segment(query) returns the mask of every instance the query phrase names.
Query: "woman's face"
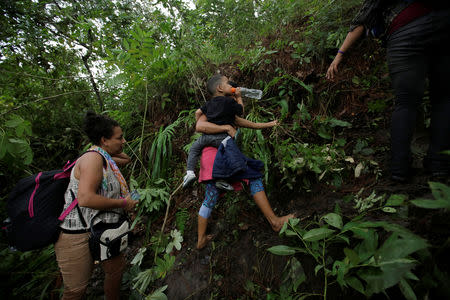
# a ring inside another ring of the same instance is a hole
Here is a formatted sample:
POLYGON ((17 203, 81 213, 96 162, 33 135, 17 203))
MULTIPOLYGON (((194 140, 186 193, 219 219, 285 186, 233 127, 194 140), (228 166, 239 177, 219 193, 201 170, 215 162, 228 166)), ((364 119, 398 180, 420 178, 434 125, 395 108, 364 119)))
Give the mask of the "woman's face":
POLYGON ((123 146, 126 141, 125 140, 123 136, 123 132, 119 125, 113 128, 113 135, 108 139, 103 137, 102 140, 102 148, 110 154, 111 156, 119 154, 123 152, 123 146))

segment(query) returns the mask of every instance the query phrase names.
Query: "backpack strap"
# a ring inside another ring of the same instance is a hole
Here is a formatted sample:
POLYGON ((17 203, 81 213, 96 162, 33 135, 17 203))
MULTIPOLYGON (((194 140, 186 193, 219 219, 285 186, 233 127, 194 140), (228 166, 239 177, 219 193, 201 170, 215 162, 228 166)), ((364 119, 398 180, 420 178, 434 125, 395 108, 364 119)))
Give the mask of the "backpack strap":
POLYGON ((68 214, 72 211, 75 206, 77 209, 80 220, 83 226, 83 227, 87 229, 87 224, 83 216, 80 208, 78 204, 78 200, 75 196, 71 188, 70 191, 72 197, 72 201, 68 208, 65 209, 58 219, 61 221, 63 221, 68 214))
MULTIPOLYGON (((78 200, 75 196, 71 188, 70 191, 72 197, 72 201, 70 205, 66 208, 58 218, 61 222, 65 219, 68 214, 76 207, 81 222, 84 228, 88 229, 87 224, 84 218, 80 208, 78 204, 78 200)), ((73 162, 67 162, 66 166, 64 168, 62 173, 67 172, 67 171, 72 169, 78 159, 73 162)), ((99 154, 102 158, 104 168, 107 169, 107 162, 103 155, 96 151, 91 150, 81 154, 83 155, 88 152, 95 152, 99 154)))

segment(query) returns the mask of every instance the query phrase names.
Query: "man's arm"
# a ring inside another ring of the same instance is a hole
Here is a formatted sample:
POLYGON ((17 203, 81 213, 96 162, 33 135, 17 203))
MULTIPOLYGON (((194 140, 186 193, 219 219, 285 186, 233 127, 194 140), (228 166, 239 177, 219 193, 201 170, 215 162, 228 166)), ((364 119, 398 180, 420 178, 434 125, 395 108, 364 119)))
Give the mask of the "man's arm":
POLYGON ((278 119, 270 122, 262 123, 256 123, 240 117, 236 116, 235 118, 235 122, 237 126, 245 128, 258 129, 270 128, 275 126, 279 125, 278 119))
POLYGON ((200 117, 203 113, 201 109, 197 109, 195 113, 195 116, 196 122, 198 121, 200 117))
POLYGON ((233 138, 236 133, 236 129, 234 128, 230 125, 218 125, 207 121, 206 115, 202 114, 201 114, 198 119, 196 125, 196 131, 199 132, 207 134, 227 133, 231 136, 232 136, 233 138))

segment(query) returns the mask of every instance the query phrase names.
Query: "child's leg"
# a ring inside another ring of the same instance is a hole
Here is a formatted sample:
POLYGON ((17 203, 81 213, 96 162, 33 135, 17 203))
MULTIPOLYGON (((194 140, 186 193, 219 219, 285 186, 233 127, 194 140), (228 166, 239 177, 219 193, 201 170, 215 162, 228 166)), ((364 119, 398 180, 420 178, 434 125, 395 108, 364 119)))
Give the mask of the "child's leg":
POLYGON ((201 136, 195 141, 191 147, 188 155, 187 166, 187 170, 194 171, 201 155, 202 149, 207 146, 212 146, 217 148, 222 140, 228 136, 226 133, 220 134, 205 134, 201 136))
POLYGON ((189 151, 187 162, 187 170, 190 171, 194 171, 196 166, 202 150, 205 146, 204 141, 205 141, 204 136, 206 135, 202 135, 193 143, 189 151))
POLYGON ((295 216, 291 214, 280 217, 276 216, 271 207, 266 195, 262 181, 259 177, 258 179, 254 179, 249 181, 250 190, 255 202, 258 206, 270 224, 273 230, 277 232, 280 231, 284 223, 288 221, 289 219, 295 216))
POLYGON ((205 198, 203 203, 199 211, 198 220, 198 236, 197 249, 200 249, 204 247, 212 237, 211 235, 206 236, 207 223, 213 209, 216 204, 220 194, 215 186, 215 182, 211 181, 206 184, 205 198))

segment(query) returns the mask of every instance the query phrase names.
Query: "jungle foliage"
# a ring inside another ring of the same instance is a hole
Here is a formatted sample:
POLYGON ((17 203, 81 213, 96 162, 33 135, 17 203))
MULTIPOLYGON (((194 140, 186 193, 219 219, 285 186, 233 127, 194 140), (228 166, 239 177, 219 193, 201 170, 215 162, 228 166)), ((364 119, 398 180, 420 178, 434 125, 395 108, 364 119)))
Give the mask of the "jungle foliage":
MULTIPOLYGON (((194 111, 208 99, 204 82, 218 70, 242 85, 262 89, 265 95, 261 101, 246 99, 246 118, 260 123, 278 118, 282 125, 269 130, 241 130, 240 139, 242 151, 264 162, 267 190, 308 193, 318 182, 337 189, 347 180, 366 175, 381 176, 380 166, 374 159, 370 140, 349 141, 345 134, 352 126, 352 118, 342 119, 336 112, 346 92, 324 86, 323 73, 313 69, 325 66, 346 35, 349 21, 362 1, 312 0, 194 0, 115 1, 105 0, 70 1, 66 0, 3 0, 0 4, 0 186, 1 195, 0 218, 6 218, 5 202, 9 191, 18 179, 41 170, 58 168, 81 152, 87 143, 81 125, 85 111, 90 110, 108 114, 122 125, 127 141, 126 151, 135 161, 122 171, 141 195, 135 226, 144 226, 146 234, 125 278, 130 298, 164 299, 167 286, 157 285, 175 265, 175 252, 182 247, 184 229, 189 216, 187 209, 177 209, 172 228, 150 233, 153 224, 162 218, 183 173, 187 149, 194 133, 194 111)), ((366 209, 378 209, 386 213, 398 213, 394 206, 414 205, 425 208, 448 208, 448 186, 431 183, 431 188, 438 201, 418 199, 407 203, 368 195, 366 190, 351 196, 360 214, 349 220, 337 210, 319 218, 306 225, 294 218, 282 230, 287 245, 274 246, 268 250, 275 254, 293 256, 286 268, 286 279, 278 291, 266 294, 268 299, 302 299, 314 294, 300 292, 299 288, 305 279, 298 254, 311 256, 317 263, 315 273, 323 276, 325 285, 320 297, 326 298, 329 280, 343 288, 351 288, 368 297, 398 284, 406 298, 415 300, 414 283, 421 277, 412 270, 421 263, 417 253, 428 248, 427 241, 398 225, 365 220, 366 209), (333 257, 329 253, 337 243, 343 246, 343 252, 333 257)), ((28 253, 10 252, 3 238, 0 251, 2 288, 11 298, 26 294, 45 299, 60 292, 52 287, 58 274, 52 248, 28 253)), ((363 90, 383 82, 376 74, 349 80, 354 87, 363 90)), ((375 100, 369 104, 369 112, 381 114, 386 108, 386 103, 375 100)), ((375 116, 370 126, 376 127, 379 121, 375 116)), ((374 72, 384 72, 381 64, 374 72)))

